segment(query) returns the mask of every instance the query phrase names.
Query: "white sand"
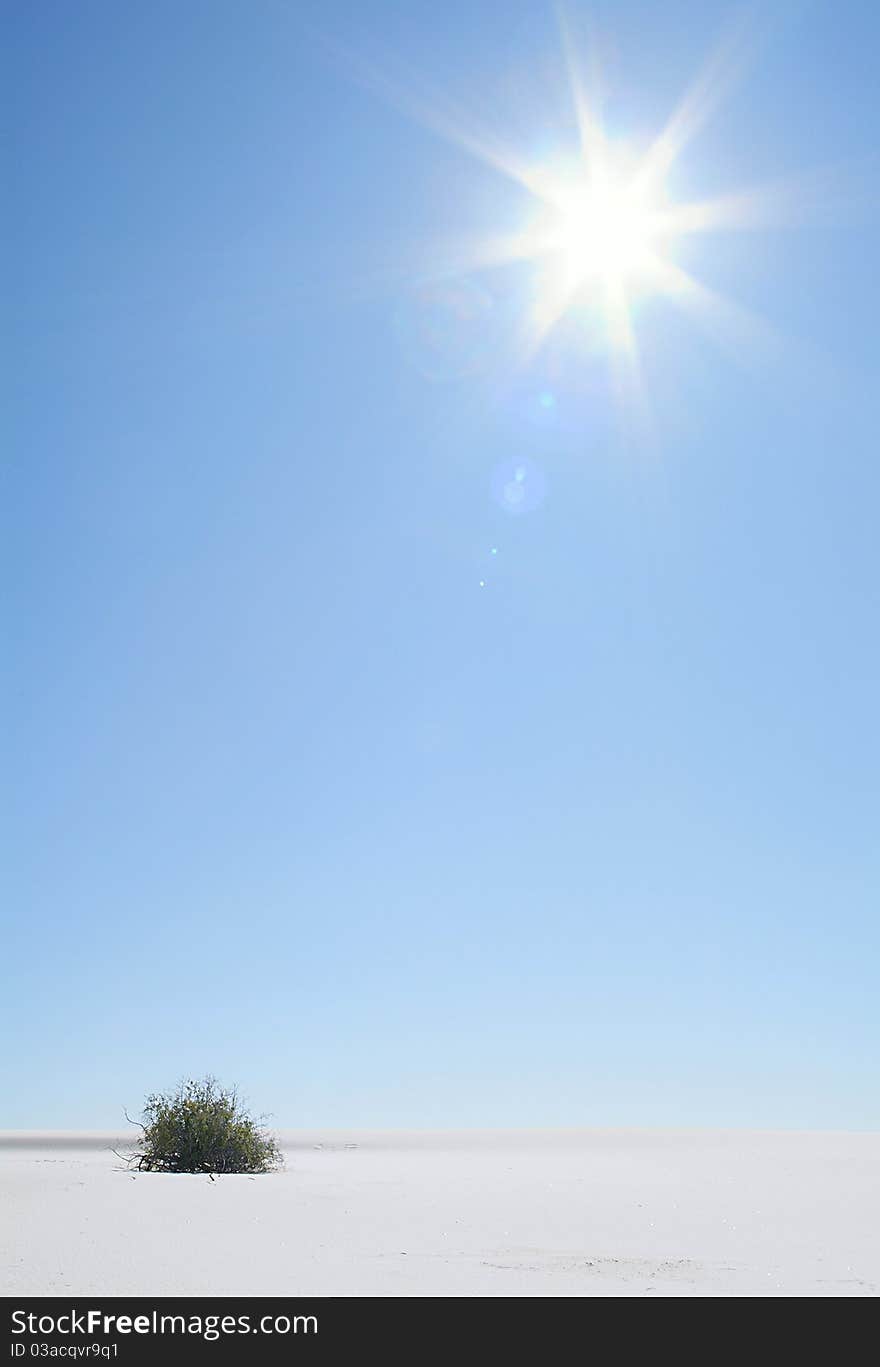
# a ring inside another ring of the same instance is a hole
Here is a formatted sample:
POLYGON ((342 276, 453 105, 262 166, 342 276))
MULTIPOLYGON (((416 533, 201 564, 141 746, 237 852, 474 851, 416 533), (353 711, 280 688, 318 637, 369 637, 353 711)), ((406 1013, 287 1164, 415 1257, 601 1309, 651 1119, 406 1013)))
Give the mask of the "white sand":
POLYGON ((616 1131, 536 1131, 484 1133, 286 1133, 286 1170, 261 1178, 131 1175, 107 1149, 121 1139, 93 1134, 0 1135, 0 1288, 5 1294, 430 1295, 749 1295, 872 1296, 880 1292, 880 1134, 616 1131))

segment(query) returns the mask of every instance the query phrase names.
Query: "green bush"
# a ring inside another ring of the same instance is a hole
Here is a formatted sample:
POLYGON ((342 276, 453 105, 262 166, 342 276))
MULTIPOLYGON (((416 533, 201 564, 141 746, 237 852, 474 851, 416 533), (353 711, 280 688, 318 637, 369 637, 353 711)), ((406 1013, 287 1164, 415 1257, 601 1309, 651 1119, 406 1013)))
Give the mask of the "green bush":
POLYGON ((148 1096, 143 1111, 142 1136, 140 1147, 127 1160, 140 1171, 179 1173, 262 1173, 281 1165, 281 1155, 275 1140, 265 1131, 262 1123, 245 1113, 235 1089, 225 1089, 211 1076, 201 1081, 188 1080, 180 1084, 174 1093, 148 1096))

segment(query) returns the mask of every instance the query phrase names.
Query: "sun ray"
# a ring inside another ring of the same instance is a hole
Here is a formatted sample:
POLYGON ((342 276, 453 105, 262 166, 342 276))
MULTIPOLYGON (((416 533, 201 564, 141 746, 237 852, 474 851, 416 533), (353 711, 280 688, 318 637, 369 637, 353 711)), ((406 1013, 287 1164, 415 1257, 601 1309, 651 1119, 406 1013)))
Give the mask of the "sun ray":
POLYGON ((707 231, 743 231, 813 225, 824 226, 875 218, 880 200, 877 175, 880 159, 874 157, 856 165, 826 166, 736 191, 702 202, 669 206, 662 214, 662 230, 676 235, 707 231))
POLYGON ((657 287, 676 308, 739 367, 767 380, 785 378, 791 394, 815 396, 821 392, 826 403, 846 409, 851 391, 852 376, 824 351, 781 329, 757 312, 699 281, 681 267, 671 262, 660 262, 658 266, 657 287))
POLYGON ((658 286, 672 303, 684 312, 719 345, 739 359, 747 358, 753 368, 765 368, 779 363, 784 347, 784 339, 769 323, 758 314, 717 291, 712 290, 678 265, 670 262, 658 263, 658 286))
POLYGON ((730 24, 644 158, 636 179, 647 194, 651 194, 664 182, 675 162, 742 77, 753 55, 757 41, 757 10, 740 12, 730 24))
MULTIPOLYGON (((565 8, 560 4, 557 8, 557 19, 564 62, 573 106, 577 123, 582 164, 587 170, 601 167, 605 135, 600 115, 599 78, 597 63, 593 60, 589 88, 592 92, 592 100, 587 96, 587 88, 578 59, 578 51, 572 35, 570 19, 565 8)), ((591 42, 588 50, 595 52, 596 44, 591 42)))
POLYGON ((524 188, 537 197, 543 199, 552 185, 552 175, 547 169, 524 158, 502 138, 493 133, 439 92, 430 90, 423 76, 392 75, 393 63, 387 59, 381 64, 350 48, 337 46, 333 49, 337 59, 343 62, 358 83, 404 113, 414 121, 524 188))

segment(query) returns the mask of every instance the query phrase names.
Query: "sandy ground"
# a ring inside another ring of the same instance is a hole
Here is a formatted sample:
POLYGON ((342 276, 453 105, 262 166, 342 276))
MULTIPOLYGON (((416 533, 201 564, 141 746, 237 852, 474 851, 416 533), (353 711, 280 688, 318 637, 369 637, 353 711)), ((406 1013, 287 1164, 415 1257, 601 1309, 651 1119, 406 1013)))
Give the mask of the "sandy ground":
POLYGON ((484 1133, 285 1133, 285 1170, 256 1178, 130 1174, 108 1149, 126 1141, 108 1134, 0 1134, 0 1289, 4 1294, 433 1295, 737 1296, 742 1295, 875 1296, 880 1292, 880 1134, 617 1131, 582 1130, 484 1133))

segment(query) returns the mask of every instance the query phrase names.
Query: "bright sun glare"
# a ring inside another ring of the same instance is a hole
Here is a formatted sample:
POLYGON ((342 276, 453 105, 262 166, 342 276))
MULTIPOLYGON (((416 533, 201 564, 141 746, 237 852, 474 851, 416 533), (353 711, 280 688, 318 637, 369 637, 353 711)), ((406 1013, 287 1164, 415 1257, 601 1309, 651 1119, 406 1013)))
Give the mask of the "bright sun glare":
POLYGON ((629 157, 621 170, 624 149, 613 148, 598 128, 592 128, 587 151, 577 168, 563 175, 542 170, 530 185, 541 206, 532 225, 511 244, 511 254, 540 264, 540 284, 536 292, 532 322, 535 343, 545 336, 562 316, 579 308, 603 318, 607 344, 616 350, 633 351, 634 342, 631 324, 632 303, 641 296, 674 288, 679 280, 668 254, 680 227, 668 204, 662 176, 656 174, 649 156, 633 167, 629 157))
POLYGON ((619 182, 603 177, 559 187, 557 207, 551 211, 552 225, 548 231, 546 244, 549 252, 556 255, 565 286, 573 293, 591 282, 613 287, 626 285, 648 275, 657 262, 656 246, 661 224, 657 210, 631 183, 619 182))
POLYGON ((618 394, 638 403, 645 397, 635 327, 635 305, 647 296, 662 294, 720 340, 755 351, 766 343, 770 330, 740 304, 705 287, 676 260, 678 244, 685 235, 718 228, 754 228, 764 222, 779 224, 797 204, 796 181, 745 190, 701 202, 677 203, 669 189, 670 174, 686 148, 741 73, 751 42, 748 24, 729 32, 660 130, 638 153, 609 134, 602 119, 601 83, 593 61, 589 81, 582 72, 577 46, 563 17, 560 34, 578 147, 563 168, 558 161, 531 160, 490 130, 477 125, 440 95, 436 99, 379 84, 416 118, 525 190, 532 205, 518 231, 487 235, 465 247, 453 247, 450 259, 437 270, 438 277, 467 279, 469 273, 518 261, 535 267, 531 303, 511 345, 510 358, 521 364, 539 349, 563 317, 583 319, 591 347, 597 339, 611 354, 618 394))

